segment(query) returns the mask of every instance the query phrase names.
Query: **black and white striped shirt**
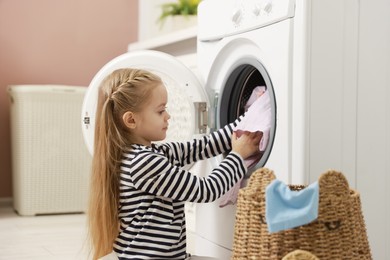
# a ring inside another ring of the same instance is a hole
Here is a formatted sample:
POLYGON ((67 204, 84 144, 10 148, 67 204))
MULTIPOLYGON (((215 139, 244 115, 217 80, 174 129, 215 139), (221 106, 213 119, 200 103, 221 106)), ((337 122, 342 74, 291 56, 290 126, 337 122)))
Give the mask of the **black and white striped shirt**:
POLYGON ((233 123, 207 136, 184 143, 168 143, 160 145, 154 144, 150 147, 139 145, 133 145, 125 152, 121 167, 120 184, 120 204, 119 208, 120 232, 114 244, 114 250, 120 259, 184 259, 188 256, 186 252, 186 231, 184 207, 184 202, 212 202, 228 191, 238 180, 242 178, 247 170, 240 155, 230 152, 219 165, 206 177, 198 177, 181 168, 182 166, 227 152, 231 149, 231 138, 233 123))

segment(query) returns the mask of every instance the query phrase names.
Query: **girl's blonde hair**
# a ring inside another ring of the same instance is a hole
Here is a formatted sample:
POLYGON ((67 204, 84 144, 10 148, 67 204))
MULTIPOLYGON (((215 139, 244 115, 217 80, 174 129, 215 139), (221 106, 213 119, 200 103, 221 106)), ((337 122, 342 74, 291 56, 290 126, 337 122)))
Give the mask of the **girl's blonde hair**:
POLYGON ((156 86, 163 83, 157 75, 144 70, 127 68, 115 70, 104 79, 100 85, 96 115, 96 120, 94 142, 94 153, 92 161, 92 172, 91 177, 88 216, 89 236, 93 259, 97 259, 113 251, 113 243, 119 232, 119 220, 118 216, 119 198, 119 182, 120 164, 123 148, 131 144, 131 135, 129 131, 125 126, 122 119, 123 114, 128 111, 136 112, 140 111, 150 95, 151 90, 156 86))

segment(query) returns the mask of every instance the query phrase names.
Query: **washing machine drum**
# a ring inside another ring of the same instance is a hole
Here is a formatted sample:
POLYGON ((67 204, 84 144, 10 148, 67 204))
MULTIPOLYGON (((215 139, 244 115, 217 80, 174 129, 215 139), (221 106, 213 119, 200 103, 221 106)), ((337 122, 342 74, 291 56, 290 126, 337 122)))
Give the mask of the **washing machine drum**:
POLYGON ((251 169, 256 169, 264 166, 271 153, 273 143, 276 129, 276 102, 272 83, 266 71, 263 67, 256 67, 247 64, 238 66, 229 76, 223 89, 220 97, 219 108, 219 119, 219 125, 222 126, 235 121, 240 115, 244 114, 247 108, 247 103, 256 87, 265 87, 270 98, 269 101, 270 111, 270 126, 266 134, 267 144, 265 149, 261 153, 261 158, 255 167, 251 169))

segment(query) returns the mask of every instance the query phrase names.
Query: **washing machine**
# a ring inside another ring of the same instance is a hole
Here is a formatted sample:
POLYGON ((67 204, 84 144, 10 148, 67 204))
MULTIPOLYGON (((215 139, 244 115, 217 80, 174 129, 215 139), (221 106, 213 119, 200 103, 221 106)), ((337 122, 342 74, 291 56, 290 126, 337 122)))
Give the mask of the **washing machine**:
MULTIPOLYGON (((206 0, 201 3, 198 10, 198 38, 197 47, 198 69, 210 101, 210 128, 218 128, 233 121, 244 112, 243 107, 253 90, 258 86, 265 86, 270 97, 271 107, 271 126, 268 144, 262 157, 255 167, 251 169, 246 177, 250 176, 251 171, 264 166, 274 170, 278 178, 288 183, 302 181, 303 175, 292 176, 294 166, 296 172, 302 172, 302 165, 300 161, 304 150, 302 147, 304 134, 304 103, 305 93, 302 84, 292 91, 293 37, 295 9, 295 1, 232 1, 206 0)), ((230 259, 233 240, 235 213, 235 206, 230 205, 220 208, 220 201, 207 204, 198 204, 196 210, 196 232, 194 232, 195 254, 212 256, 221 259, 230 259)), ((204 163, 201 167, 209 167, 204 163)))
MULTIPOLYGON (((349 130, 354 131, 353 127, 342 122, 352 122, 356 115, 355 105, 357 69, 358 15, 358 1, 352 0, 343 1, 291 0, 203 0, 198 9, 197 61, 201 83, 205 88, 210 101, 210 128, 218 128, 233 121, 244 112, 242 108, 248 96, 256 86, 265 86, 269 93, 271 100, 272 121, 268 145, 261 159, 253 169, 248 172, 247 178, 255 168, 264 167, 272 169, 278 179, 291 184, 308 184, 318 179, 319 175, 329 168, 351 170, 350 174, 354 175, 353 162, 347 166, 355 145, 352 134, 349 138, 349 130)), ((230 259, 233 240, 235 213, 235 206, 219 207, 220 201, 208 204, 198 204, 196 210, 195 254, 207 255, 222 259, 230 259)), ((203 163, 202 167, 209 167, 203 163)))

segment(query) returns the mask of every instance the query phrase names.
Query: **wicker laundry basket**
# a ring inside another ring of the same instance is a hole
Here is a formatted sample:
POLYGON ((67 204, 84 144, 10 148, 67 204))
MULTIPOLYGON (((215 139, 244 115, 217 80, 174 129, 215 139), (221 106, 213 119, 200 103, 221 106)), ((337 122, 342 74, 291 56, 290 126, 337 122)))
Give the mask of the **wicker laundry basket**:
MULTIPOLYGON (((310 259, 319 259, 323 260, 330 259, 372 259, 367 236, 365 224, 361 208, 360 196, 358 192, 349 188, 348 182, 342 173, 335 171, 329 171, 321 175, 319 179, 319 206, 318 219, 308 224, 295 228, 274 233, 269 233, 265 217, 265 190, 267 186, 275 177, 272 171, 262 167, 251 175, 248 186, 239 192, 237 207, 234 238, 232 259, 310 259), (292 258, 294 253, 312 254, 312 258, 292 258)), ((306 186, 297 186, 291 185, 289 189, 296 190, 302 189, 306 186)))

